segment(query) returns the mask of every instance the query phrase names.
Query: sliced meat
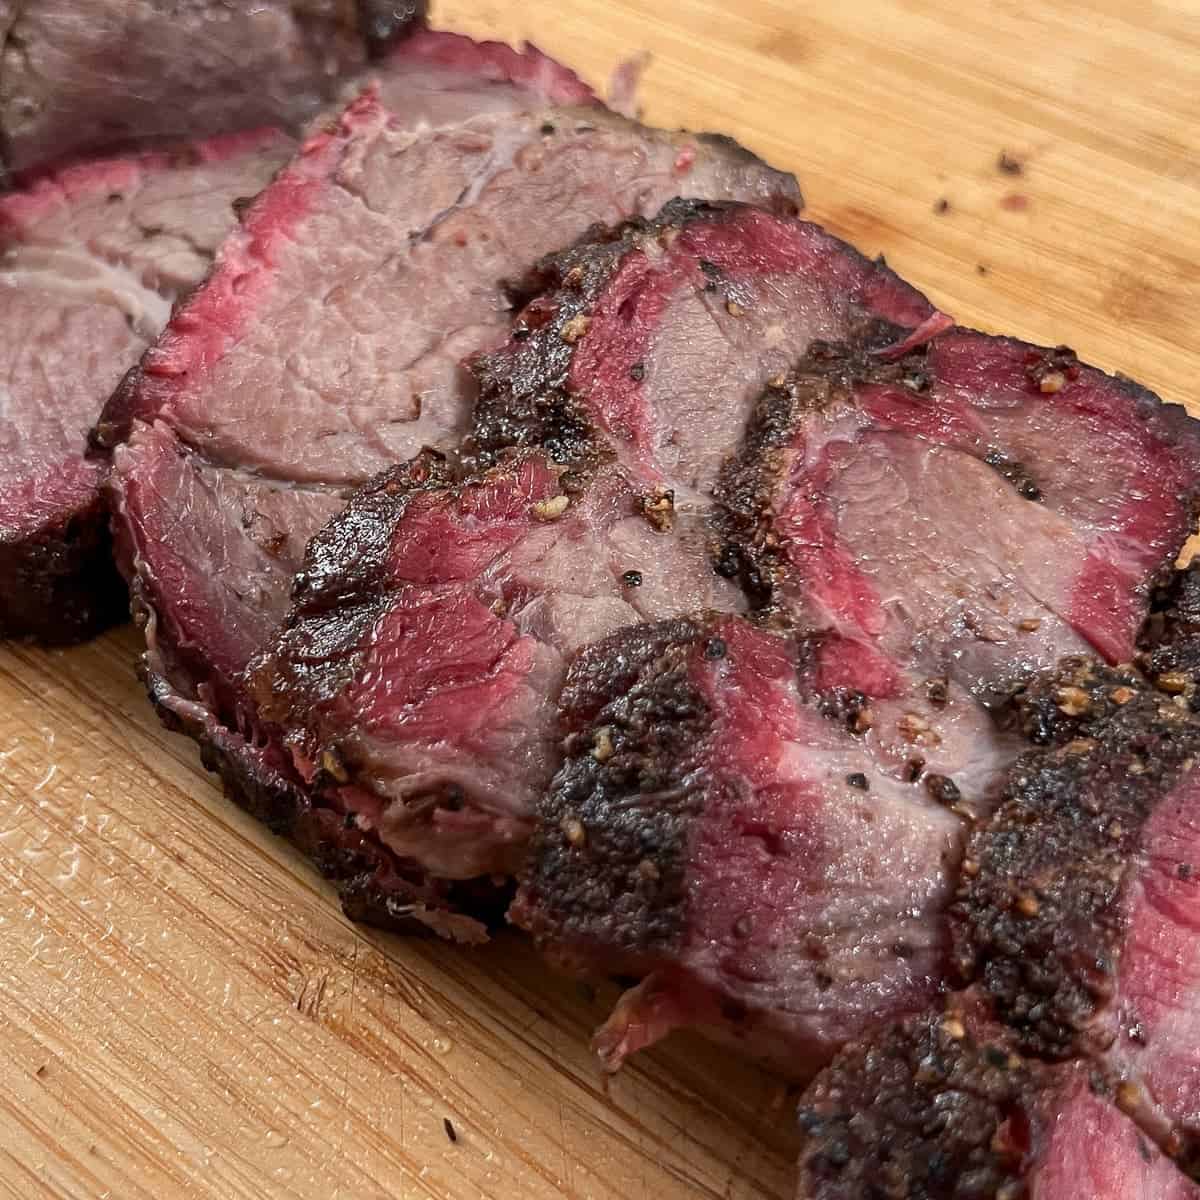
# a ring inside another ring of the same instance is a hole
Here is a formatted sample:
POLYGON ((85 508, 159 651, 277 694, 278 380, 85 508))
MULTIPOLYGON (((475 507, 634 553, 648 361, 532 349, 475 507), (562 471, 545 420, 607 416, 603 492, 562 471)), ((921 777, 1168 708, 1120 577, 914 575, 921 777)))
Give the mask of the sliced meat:
POLYGON ((873 263, 817 226, 742 205, 716 205, 683 200, 668 205, 656 223, 617 231, 611 240, 586 244, 545 262, 526 285, 539 293, 523 315, 511 347, 477 364, 482 387, 473 432, 475 451, 484 460, 513 445, 545 445, 564 463, 589 452, 587 429, 603 434, 626 470, 647 480, 670 481, 676 507, 707 506, 722 465, 739 447, 750 411, 767 380, 782 374, 816 342, 847 339, 853 334, 879 348, 895 344, 919 326, 944 321, 924 297, 880 263, 873 263))
POLYGON ((957 1015, 918 1019, 888 1032, 869 1045, 847 1048, 809 1089, 800 1103, 800 1124, 808 1139, 801 1158, 797 1200, 968 1200, 984 1196, 1007 1200, 1198 1200, 1200 1191, 1118 1108, 1112 1086, 1079 1063, 1051 1066, 1016 1055, 1002 1033, 957 1015))
POLYGON ((119 487, 111 487, 119 562, 131 583, 141 621, 153 614, 157 633, 149 647, 151 670, 165 679, 195 679, 216 711, 235 712, 240 692, 237 680, 250 654, 274 633, 285 612, 295 566, 302 559, 305 544, 343 506, 339 495, 328 490, 285 485, 244 472, 216 467, 190 451, 164 423, 137 427, 129 443, 118 450, 115 461, 119 487), (174 607, 154 606, 157 593, 174 598, 174 607))
MULTIPOLYGON (((723 472, 719 495, 728 547, 721 560, 741 572, 766 624, 798 630, 802 651, 795 666, 777 641, 775 685, 758 678, 760 653, 709 665, 696 646, 749 638, 738 621, 674 638, 636 688, 612 687, 602 711, 568 726, 583 730, 541 809, 529 870, 512 915, 572 969, 646 978, 620 1005, 596 1042, 610 1066, 679 1025, 699 1024, 736 1039, 794 1075, 810 1073, 849 1036, 928 1003, 951 974, 945 915, 970 822, 991 812, 1023 737, 1010 706, 991 716, 1034 673, 1091 646, 1131 659, 1152 590, 1192 529, 1197 435, 1182 411, 1076 363, 1070 356, 962 331, 947 332, 911 349, 932 327, 927 320, 906 344, 860 332, 850 344, 819 344, 792 374, 772 383, 739 459, 723 472), (643 880, 638 837, 654 840, 663 824, 671 830, 667 872, 651 857, 643 880), (589 759, 588 738, 624 745, 631 747, 606 767, 589 759), (1091 563, 1077 577, 1057 567, 1063 544, 1091 563), (1074 424, 1082 450, 1065 449, 1074 424)), ((588 651, 589 675, 602 679, 609 659, 621 680, 625 655, 618 639, 588 651)), ((1032 721, 1037 705, 1026 695, 1022 720, 1032 721)))
POLYGON ((87 432, 117 381, 165 325, 173 302, 204 276, 218 244, 235 223, 234 200, 257 192, 292 151, 293 143, 283 134, 268 130, 207 141, 182 150, 82 164, 41 178, 36 185, 0 198, 0 320, 4 327, 4 383, 0 397, 0 636, 33 636, 59 643, 87 636, 118 617, 124 609, 124 590, 113 568, 100 489, 107 464, 87 455, 87 432))
POLYGON ((1038 740, 1057 743, 1044 753, 1020 760, 1010 777, 1003 805, 969 840, 962 885, 951 915, 958 969, 1025 1051, 1050 1059, 1091 1057, 1121 1086, 1123 1105, 1150 1135, 1200 1179, 1200 1065, 1195 1052, 1200 1013, 1200 776, 1194 768, 1200 749, 1200 727, 1189 712, 1189 697, 1144 688, 1133 673, 1110 671, 1084 660, 1038 683, 1022 700, 1023 722, 1038 740))
MULTIPOLYGON (((696 415, 655 371, 687 357, 690 395, 699 399, 727 368, 746 380, 741 414, 789 351, 801 352, 816 334, 877 318, 889 342, 908 332, 882 321, 878 308, 919 325, 933 310, 916 292, 813 226, 755 208, 678 203, 659 217, 557 256, 538 273, 543 291, 520 316, 510 344, 474 364, 482 386, 473 447, 493 468, 452 487, 435 465, 424 466, 422 490, 411 491, 408 472, 393 473, 363 495, 312 546, 286 632, 256 666, 252 684, 261 717, 274 723, 292 748, 302 774, 396 851, 452 878, 514 871, 523 854, 537 798, 557 767, 559 737, 556 702, 566 665, 583 646, 624 626, 709 607, 737 611, 744 603, 739 589, 716 573, 702 481, 689 458, 675 452, 640 455, 628 431, 650 432, 666 447, 681 443, 696 415), (614 382, 640 393, 624 426, 608 420, 614 382), (639 373, 606 349, 632 327, 642 341, 623 348, 648 366, 639 373), (739 313, 711 284, 719 268, 745 301, 739 313), (316 776, 330 755, 343 779, 316 776), (773 338, 750 336, 771 325, 773 338)), ((728 440, 737 439, 736 404, 728 440)))
MULTIPOLYGON (((457 361, 508 323, 504 284, 541 251, 574 237, 599 218, 628 215, 674 191, 685 176, 706 190, 777 198, 785 206, 794 202, 791 182, 748 158, 692 139, 654 133, 596 110, 544 108, 518 115, 489 115, 463 124, 416 133, 395 122, 370 93, 353 105, 335 130, 318 135, 248 212, 242 228, 225 245, 217 271, 180 312, 107 408, 99 435, 110 445, 138 423, 156 422, 181 443, 175 481, 167 481, 142 429, 116 456, 118 488, 131 525, 154 523, 168 531, 186 509, 172 507, 171 496, 186 497, 189 453, 227 473, 253 472, 253 489, 285 496, 323 491, 342 501, 349 489, 427 445, 452 449, 469 416, 473 390, 457 361), (537 224, 505 217, 532 208, 545 215, 537 224), (159 507, 142 521, 134 491, 159 507), (160 481, 153 491, 138 484, 152 472, 160 481)), ((141 581, 171 643, 209 647, 212 673, 249 660, 261 626, 282 613, 286 591, 231 582, 220 604, 225 631, 215 642, 192 619, 203 620, 188 588, 177 588, 157 561, 174 553, 169 541, 142 544, 134 537, 141 581)), ((237 537, 255 539, 260 522, 246 516, 256 500, 223 505, 227 520, 219 529, 179 522, 180 537, 211 539, 214 562, 225 562, 237 537)), ((200 579, 226 584, 190 544, 186 556, 200 579)))
POLYGON ((334 129, 320 133, 247 214, 243 227, 224 246, 219 269, 179 315, 106 411, 100 434, 107 443, 121 439, 133 420, 163 420, 215 462, 252 469, 267 477, 348 488, 425 447, 453 449, 469 423, 473 389, 457 367, 462 356, 502 337, 510 316, 505 284, 519 276, 544 248, 571 242, 597 221, 653 212, 680 186, 795 207, 794 184, 744 153, 682 135, 662 135, 596 109, 564 110, 539 106, 520 114, 490 114, 463 124, 416 132, 397 122, 371 91, 354 102, 334 129), (505 214, 532 206, 544 219, 514 226, 505 214), (278 354, 279 341, 295 350, 278 354))
POLYGON ((1200 971, 1195 860, 1200 851, 1200 776, 1195 769, 1200 732, 1186 698, 1153 690, 1137 673, 1082 659, 1038 680, 1019 700, 1021 725, 1045 750, 1024 755, 1010 771, 1003 804, 969 838, 957 899, 949 913, 959 978, 968 989, 949 999, 945 1016, 921 1018, 849 1048, 817 1079, 801 1102, 800 1119, 809 1139, 802 1161, 801 1197, 875 1197, 878 1178, 891 1180, 896 1196, 1106 1196, 1157 1199, 1200 1196, 1200 1120, 1196 1119, 1200 1082, 1195 1055, 1200 971))
POLYGON ((419 16, 417 4, 345 0, 182 0, 173 4, 155 0, 25 0, 0 7, 0 121, 7 167, 18 172, 82 155, 127 148, 150 140, 179 141, 263 125, 275 125, 294 130, 334 98, 343 77, 365 65, 369 46, 387 43, 419 16))
POLYGON ((529 863, 511 918, 529 930, 558 964, 577 973, 645 977, 620 1003, 595 1044, 610 1069, 679 1026, 699 1025, 792 1075, 809 1075, 849 1038, 931 1005, 949 968, 949 935, 941 916, 951 898, 963 834, 963 819, 925 786, 889 775, 864 738, 824 711, 811 686, 811 662, 798 661, 793 642, 729 617, 681 620, 623 631, 585 651, 571 666, 562 703, 568 758, 541 806, 529 863))
POLYGON ((459 486, 447 487, 435 464, 398 469, 357 497, 346 512, 315 540, 298 584, 288 628, 251 680, 260 716, 286 730, 301 773, 400 856, 417 861, 433 875, 455 878, 514 873, 523 856, 537 794, 555 771, 558 738, 553 706, 567 661, 583 644, 617 627, 672 612, 678 604, 738 606, 741 593, 710 570, 706 532, 681 524, 668 535, 654 531, 639 508, 637 493, 618 477, 602 479, 574 497, 563 490, 562 470, 540 453, 529 452, 459 486), (629 582, 634 563, 643 566, 642 583, 629 582))
POLYGON ((770 616, 831 634, 822 644, 819 674, 825 688, 863 693, 872 700, 874 732, 901 760, 918 751, 930 770, 949 776, 964 795, 985 806, 1008 755, 986 749, 993 735, 978 706, 997 707, 1032 673, 1052 668, 1063 655, 1097 652, 1112 662, 1131 661, 1153 591, 1194 527, 1200 463, 1200 428, 1178 406, 1165 406, 1143 389, 1080 364, 1070 353, 954 329, 892 363, 857 346, 826 346, 765 397, 745 453, 723 479, 731 546, 770 616))
MULTIPOLYGON (((245 214, 243 226, 225 245, 217 268, 115 395, 98 430, 102 442, 117 443, 113 489, 123 553, 138 603, 156 630, 147 669, 184 702, 201 702, 231 733, 247 734, 256 721, 240 673, 283 618, 300 549, 355 488, 389 465, 409 459, 426 445, 452 453, 469 419, 476 388, 458 364, 465 354, 502 338, 510 322, 508 286, 542 255, 574 240, 595 223, 651 214, 684 185, 718 197, 746 197, 792 213, 799 199, 793 182, 722 140, 658 133, 591 106, 561 107, 564 76, 530 54, 502 60, 506 82, 498 81, 494 53, 467 55, 461 43, 417 37, 405 45, 410 61, 447 72, 447 92, 478 68, 483 115, 435 124, 422 100, 417 128, 387 112, 373 90, 354 102, 337 125, 320 132, 245 214), (527 89, 525 112, 494 104, 497 93, 518 83, 527 89), (432 49, 454 48, 446 67, 432 49)), ((529 815, 525 799, 499 789, 476 850, 469 849, 470 810, 449 823, 461 831, 425 846, 398 818, 387 825, 397 854, 432 854, 431 866, 454 877, 509 866, 529 815)), ((425 764, 395 794, 439 795, 449 751, 428 752, 417 734, 410 761, 425 764)), ((705 605, 730 586, 715 578, 694 600, 705 605)), ((612 525, 598 497, 579 518, 612 525)), ((407 502, 379 518, 380 531, 398 521, 407 502)), ((396 588, 403 584, 405 563, 387 563, 396 588)), ((312 771, 301 761, 296 782, 312 782, 312 771)), ((625 511, 639 503, 623 482, 625 511)), ((540 476, 558 480, 547 459, 540 476)))

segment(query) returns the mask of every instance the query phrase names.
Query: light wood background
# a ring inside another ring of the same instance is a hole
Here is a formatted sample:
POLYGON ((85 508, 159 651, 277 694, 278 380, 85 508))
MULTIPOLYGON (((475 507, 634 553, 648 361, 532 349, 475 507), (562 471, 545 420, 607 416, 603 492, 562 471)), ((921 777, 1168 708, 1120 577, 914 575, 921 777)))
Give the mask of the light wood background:
MULTIPOLYGON (((13 1197, 364 1200, 375 1197, 780 1200, 791 1192, 790 1100, 780 1084, 685 1038, 603 1083, 584 1047, 606 1001, 550 978, 515 937, 473 953, 353 929, 309 866, 220 798, 187 742, 161 732, 133 679, 136 638, 126 629, 71 652, 0 649, 0 1195, 13 1197)), ((1092 362, 1136 376, 1175 400, 1200 399, 1200 1, 811 0, 441 0, 436 22, 482 36, 531 37, 599 83, 628 52, 653 53, 642 93, 649 121, 725 130, 802 178, 811 215, 890 262, 964 323, 1072 345, 1092 362), (997 168, 1002 150, 1023 164, 1020 176, 997 168)))

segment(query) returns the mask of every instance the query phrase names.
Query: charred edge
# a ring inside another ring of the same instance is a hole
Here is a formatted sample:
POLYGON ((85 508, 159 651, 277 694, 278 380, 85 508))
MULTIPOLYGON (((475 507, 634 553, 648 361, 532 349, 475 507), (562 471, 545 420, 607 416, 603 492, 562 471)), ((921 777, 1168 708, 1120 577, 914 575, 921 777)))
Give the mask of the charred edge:
POLYGON ((1181 569, 1171 568, 1165 572, 1152 593, 1150 614, 1140 634, 1138 664, 1148 677, 1178 694, 1185 695, 1193 712, 1200 708, 1197 685, 1200 681, 1200 559, 1181 569))
MULTIPOLYGON (((305 730, 320 707, 333 701, 359 672, 366 635, 387 608, 385 595, 372 600, 347 600, 344 604, 318 612, 292 615, 270 645, 254 657, 247 666, 243 678, 246 690, 262 720, 278 729, 305 730)), ((337 756, 336 747, 322 747, 318 737, 293 734, 296 744, 303 744, 310 759, 320 760, 323 748, 337 756)))
POLYGON ((686 927, 685 854, 690 824, 703 807, 704 797, 693 771, 711 719, 706 705, 689 680, 689 657, 704 631, 688 620, 626 630, 588 650, 590 661, 574 667, 564 697, 569 729, 565 761, 540 806, 538 825, 522 885, 519 919, 541 944, 568 948, 600 941, 610 957, 609 969, 621 971, 622 957, 669 950, 686 927))
POLYGON ((442 454, 426 449, 409 462, 384 470, 356 493, 338 516, 309 541, 304 562, 293 583, 293 610, 286 624, 293 625, 300 615, 334 610, 341 605, 377 597, 391 538, 412 496, 422 492, 443 490, 454 485, 453 474, 442 454))
MULTIPOLYGON (((243 681, 263 720, 282 727, 304 729, 317 707, 334 699, 357 673, 367 632, 388 605, 388 553, 391 540, 412 498, 420 493, 454 489, 450 472, 442 456, 428 449, 406 464, 386 470, 353 496, 347 507, 307 544, 304 565, 293 581, 292 606, 276 637, 247 666, 243 681)), ((313 755, 320 747, 308 746, 313 755)))
POLYGON ((894 1200, 947 1200, 964 1196, 1017 1197, 1025 1194, 1020 1185, 1022 1162, 1034 1140, 1029 1118, 1047 1081, 1047 1068, 1021 1060, 1001 1044, 975 1042, 957 1017, 925 1017, 891 1028, 875 1041, 848 1047, 815 1081, 801 1099, 797 1118, 806 1140, 800 1161, 800 1194, 813 1200, 855 1200, 869 1195, 894 1200))
POLYGON ((568 251, 541 266, 537 283, 529 279, 524 286, 539 292, 517 317, 509 345, 501 351, 475 359, 470 365, 478 386, 472 429, 465 443, 467 461, 478 470, 497 464, 503 454, 515 448, 542 447, 556 461, 577 470, 593 464, 598 452, 598 439, 589 416, 567 391, 567 381, 577 336, 570 334, 586 317, 627 247, 623 241, 609 244, 594 244, 568 251))
POLYGON ((742 447, 724 468, 715 490, 717 504, 713 520, 720 544, 714 567, 724 577, 738 579, 754 607, 768 616, 776 615, 777 595, 783 569, 779 545, 772 530, 771 511, 784 466, 784 454, 805 416, 851 401, 856 384, 864 382, 891 382, 921 390, 927 385, 924 372, 925 352, 922 347, 896 363, 886 363, 872 352, 897 342, 907 332, 881 319, 868 319, 852 339, 837 343, 815 342, 790 374, 772 381, 752 412, 742 447))
POLYGON ((626 256, 654 238, 668 245, 672 235, 694 221, 717 220, 740 207, 734 204, 675 199, 667 203, 654 219, 633 218, 610 229, 594 228, 570 249, 545 258, 522 282, 508 285, 510 295, 528 301, 516 319, 510 344, 498 352, 477 357, 470 365, 479 387, 472 428, 465 447, 467 461, 478 470, 494 464, 505 452, 517 447, 540 447, 558 462, 578 471, 592 470, 611 455, 588 415, 566 388, 575 348, 598 299, 626 256))
POLYGON ((1134 672, 1106 668, 1084 660, 1067 660, 1057 673, 1034 682, 1015 701, 1019 721, 1030 736, 1052 748, 1023 755, 1011 769, 1002 805, 968 841, 961 884, 950 914, 956 969, 962 983, 979 982, 999 1018, 1014 1029, 1025 1051, 1054 1060, 1089 1050, 1089 1026, 1114 993, 1117 956, 1124 929, 1123 892, 1144 823, 1200 752, 1200 727, 1174 697, 1148 687, 1134 672))
POLYGON ((700 625, 690 618, 682 617, 672 620, 629 626, 606 638, 583 649, 572 663, 560 697, 560 717, 564 734, 580 732, 595 722, 606 705, 629 692, 671 645, 693 643, 703 635, 700 625))
POLYGON ((91 637, 128 617, 128 604, 125 586, 115 567, 106 508, 98 495, 90 504, 43 526, 32 536, 18 540, 0 540, 0 638, 28 638, 54 645, 72 644, 91 637))
POLYGON ((1012 698, 1012 720, 1024 738, 1037 747, 1063 746, 1085 740, 1090 743, 1110 730, 1111 719, 1133 703, 1134 707, 1127 715, 1127 720, 1139 720, 1151 710, 1154 701, 1147 678, 1131 666, 1110 668, 1089 657, 1071 655, 1061 660, 1055 671, 1039 675, 1016 691, 1012 698))
POLYGON ((357 0, 358 28, 371 56, 377 59, 394 44, 425 23, 427 15, 427 0, 357 0))
POLYGON ((234 732, 182 718, 168 703, 172 693, 166 681, 143 668, 143 678, 149 697, 166 728, 188 735, 199 744, 203 765, 221 779, 227 796, 273 832, 294 844, 338 890, 344 910, 351 919, 405 934, 430 934, 430 925, 411 916, 414 908, 468 913, 492 925, 500 921, 508 892, 483 880, 461 884, 429 879, 417 864, 402 862, 355 826, 348 825, 343 814, 320 806, 290 775, 273 750, 251 748, 234 732))

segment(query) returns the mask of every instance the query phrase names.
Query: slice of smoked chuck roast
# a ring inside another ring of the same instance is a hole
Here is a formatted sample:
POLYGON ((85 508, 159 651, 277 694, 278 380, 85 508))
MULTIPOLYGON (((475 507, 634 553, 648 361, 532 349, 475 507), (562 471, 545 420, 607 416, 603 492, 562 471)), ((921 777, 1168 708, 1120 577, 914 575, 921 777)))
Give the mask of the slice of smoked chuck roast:
POLYGON ((1200 775, 1195 766, 1200 734, 1185 697, 1152 691, 1140 676, 1078 659, 1036 682, 1019 700, 1021 727, 1051 748, 1020 757, 1009 775, 1003 803, 971 836, 951 919, 959 978, 969 989, 948 999, 944 1016, 926 1016, 849 1047, 817 1078, 800 1103, 800 1122, 807 1136, 799 1195, 804 1198, 1026 1196, 1057 1200, 1099 1196, 1148 1200, 1200 1198, 1200 1067, 1195 1048, 1200 1019, 1200 775))
POLYGON ((87 454, 87 432, 114 386, 166 323, 173 301, 202 279, 221 240, 235 224, 234 201, 257 192, 295 148, 288 136, 268 130, 214 139, 166 152, 88 162, 41 177, 35 185, 0 198, 0 315, 4 384, 0 391, 0 636, 35 636, 51 642, 68 642, 95 632, 125 612, 124 589, 114 568, 100 489, 107 463, 87 454))
POLYGON ((588 650, 588 678, 617 680, 595 712, 563 718, 577 736, 542 809, 525 885, 512 914, 553 956, 576 970, 646 977, 599 1035, 598 1048, 610 1065, 683 1023, 715 1028, 796 1075, 810 1074, 851 1034, 926 1005, 950 974, 945 912, 970 821, 988 813, 1022 738, 987 712, 1033 672, 1093 644, 1115 658, 1132 658, 1151 591, 1191 530, 1197 438, 1184 413, 1053 352, 1058 377, 1043 391, 1044 354, 1013 343, 954 330, 894 361, 864 348, 824 345, 767 396, 741 459, 724 477, 731 552, 770 621, 800 630, 795 667, 784 643, 707 663, 694 645, 732 640, 703 620, 676 645, 668 641, 635 690, 627 689, 621 639, 588 650), (779 662, 775 691, 758 678, 762 662, 779 662), (611 761, 598 765, 591 746, 617 747, 611 761), (1065 545, 1081 568, 1066 572, 1058 558, 1065 545), (687 686, 676 708, 671 681, 687 686), (648 855, 635 854, 644 827, 648 855))
POLYGON ((81 155, 126 148, 147 142, 192 139, 267 124, 294 130, 334 99, 345 76, 364 67, 370 51, 397 36, 419 17, 417 4, 384 0, 85 0, 16 0, 0 5, 0 130, 7 167, 18 172, 81 155))
POLYGON ((561 702, 568 757, 542 805, 523 885, 512 913, 559 965, 582 974, 647 977, 621 1000, 595 1045, 609 1067, 680 1026, 699 1025, 793 1075, 811 1074, 849 1037, 930 1005, 946 972, 950 944, 941 915, 951 896, 963 822, 927 790, 881 771, 869 746, 810 700, 810 665, 796 659, 793 643, 732 616, 670 621, 622 631, 586 650, 571 666, 561 702))
POLYGON ((538 797, 557 768, 560 741, 556 703, 566 665, 579 648, 621 627, 697 608, 740 609, 741 591, 714 570, 704 491, 718 464, 713 444, 691 442, 700 404, 710 403, 718 379, 744 380, 739 396, 722 391, 728 453, 761 383, 813 339, 887 313, 906 327, 881 322, 880 339, 893 343, 931 315, 929 304, 890 273, 811 225, 754 208, 676 203, 660 217, 566 252, 543 266, 543 293, 521 314, 509 345, 474 364, 482 385, 476 448, 495 465, 457 485, 427 459, 415 489, 412 469, 399 469, 364 493, 312 545, 286 629, 251 677, 261 714, 292 747, 300 772, 334 805, 397 852, 452 878, 514 870, 520 862, 538 797))
POLYGON ((855 346, 824 346, 763 400, 744 453, 722 480, 731 550, 770 617, 822 634, 817 672, 820 689, 843 694, 871 739, 903 766, 946 776, 969 804, 984 806, 1009 753, 983 710, 998 707, 1020 682, 1067 654, 1097 652, 1111 663, 1130 661, 1156 585, 1171 568, 1194 524, 1200 481, 1200 425, 1139 387, 1078 363, 1071 353, 955 329, 889 364, 855 346))
MULTIPOLYGON (((525 111, 496 108, 495 61, 479 55, 483 115, 442 125, 424 117, 414 129, 367 92, 333 126, 318 133, 245 214, 206 284, 184 306, 115 396, 98 430, 102 442, 115 444, 113 490, 122 554, 147 630, 150 669, 159 706, 189 706, 187 727, 219 743, 225 778, 254 777, 263 747, 252 736, 239 763, 227 762, 254 719, 240 681, 244 666, 267 645, 286 613, 291 583, 307 541, 344 503, 353 488, 428 445, 452 452, 469 419, 475 388, 459 359, 504 337, 510 322, 508 284, 555 247, 571 243, 595 223, 655 212, 683 187, 719 197, 741 197, 792 213, 800 200, 794 182, 725 140, 653 131, 592 106, 562 107, 536 88, 558 89, 563 81, 538 59, 527 80, 515 68, 530 60, 506 51, 512 82, 529 84, 525 111)), ((290 792, 274 825, 286 831, 298 799, 290 792)), ((459 52, 447 78, 462 80, 464 57, 459 52)))
POLYGON ((583 492, 564 492, 561 467, 531 450, 455 487, 429 459, 395 470, 363 492, 311 544, 287 628, 251 677, 260 716, 282 730, 301 774, 361 830, 372 832, 399 856, 419 861, 430 873, 457 879, 515 872, 523 856, 536 798, 557 767, 555 701, 567 658, 583 644, 617 627, 671 612, 678 603, 736 607, 742 598, 737 588, 711 571, 706 533, 681 522, 670 532, 657 532, 638 508, 638 494, 617 474, 601 473, 583 492))

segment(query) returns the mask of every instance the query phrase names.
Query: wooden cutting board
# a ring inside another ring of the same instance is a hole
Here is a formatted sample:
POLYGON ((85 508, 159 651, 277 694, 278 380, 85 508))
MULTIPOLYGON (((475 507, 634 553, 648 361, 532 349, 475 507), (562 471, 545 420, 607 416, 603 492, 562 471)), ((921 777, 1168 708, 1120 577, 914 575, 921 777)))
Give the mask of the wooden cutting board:
MULTIPOLYGON (((517 1198, 785 1198, 791 1191, 791 1100, 781 1084, 687 1038, 645 1057, 607 1084, 587 1056, 586 1037, 609 1001, 550 978, 523 944, 509 936, 477 954, 353 929, 308 865, 221 799, 187 742, 161 731, 132 676, 138 640, 128 628, 71 652, 0 648, 0 1195, 85 1198, 517 1198)), ((479 36, 532 37, 599 84, 628 52, 652 52, 642 96, 651 122, 727 131, 803 180, 811 215, 889 262, 965 323, 1073 346, 1090 361, 1136 376, 1174 400, 1200 399, 1200 6, 1196 0, 962 3, 957 0, 674 0, 441 0, 435 21, 479 36)))

